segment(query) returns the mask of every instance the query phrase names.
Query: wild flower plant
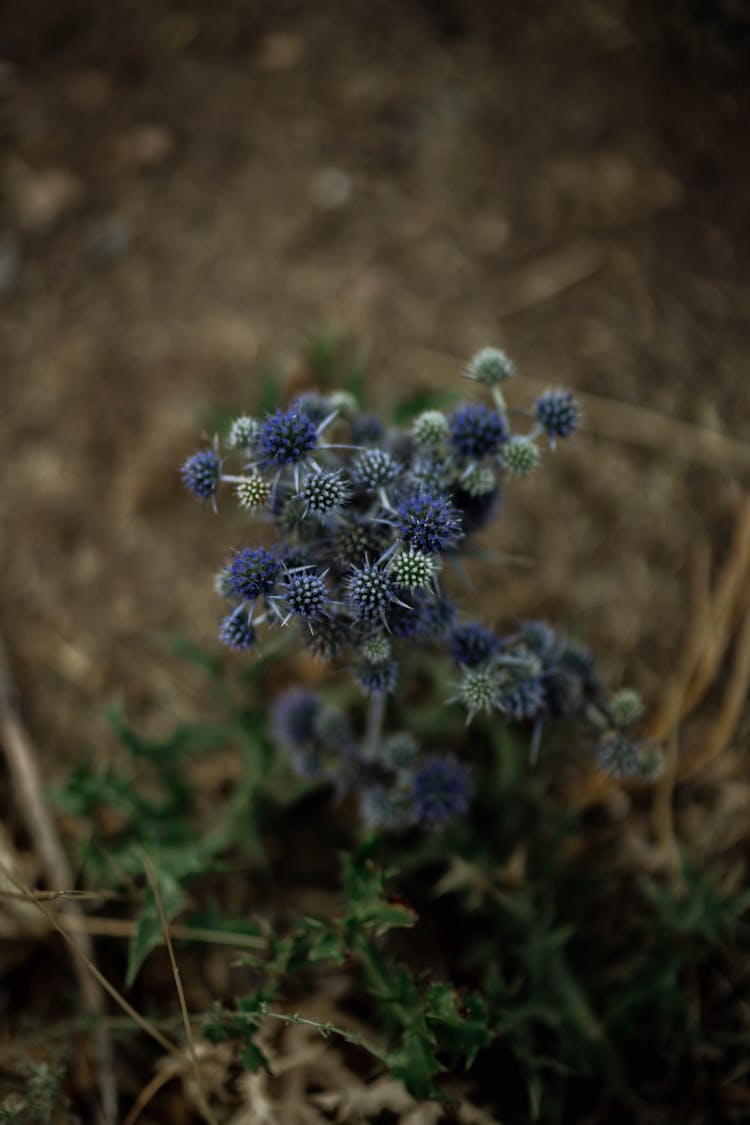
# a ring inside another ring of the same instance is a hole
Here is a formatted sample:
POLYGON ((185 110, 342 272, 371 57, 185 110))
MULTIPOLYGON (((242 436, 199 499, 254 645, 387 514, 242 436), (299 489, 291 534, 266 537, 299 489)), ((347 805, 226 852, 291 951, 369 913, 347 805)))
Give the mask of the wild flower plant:
POLYGON ((510 479, 527 477, 539 468, 543 444, 553 447, 576 431, 582 412, 570 390, 553 389, 538 397, 522 431, 515 430, 501 387, 516 373, 512 362, 498 349, 484 348, 469 361, 466 374, 490 401, 470 401, 447 413, 429 408, 405 428, 389 427, 362 411, 347 393, 308 393, 261 419, 242 415, 232 422, 227 440, 193 454, 182 466, 183 482, 198 500, 214 504, 222 488, 233 488, 238 504, 270 532, 268 545, 236 546, 216 578, 216 589, 229 604, 219 628, 219 639, 233 650, 256 650, 264 630, 293 626, 310 651, 339 667, 347 665, 370 704, 366 728, 358 744, 349 718, 311 692, 293 687, 278 700, 274 714, 277 741, 288 750, 293 768, 302 776, 329 780, 358 794, 363 820, 372 828, 395 830, 417 825, 429 830, 465 814, 472 798, 471 765, 438 746, 415 747, 396 766, 389 747, 409 734, 384 735, 387 697, 402 689, 410 653, 447 654, 456 669, 453 687, 443 703, 461 703, 470 722, 481 712, 530 726, 530 758, 536 759, 545 723, 583 715, 598 734, 598 762, 617 778, 653 771, 654 756, 629 736, 628 727, 641 714, 634 693, 623 692, 607 702, 590 652, 542 622, 519 622, 503 635, 469 617, 443 589, 443 574, 471 550, 473 537, 497 514, 502 490, 510 479))

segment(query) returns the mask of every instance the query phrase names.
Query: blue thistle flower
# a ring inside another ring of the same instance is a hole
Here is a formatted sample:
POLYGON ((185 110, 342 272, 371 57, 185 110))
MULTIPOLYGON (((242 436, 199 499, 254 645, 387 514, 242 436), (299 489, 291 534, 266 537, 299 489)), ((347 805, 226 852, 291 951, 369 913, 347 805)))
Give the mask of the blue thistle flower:
POLYGON ((316 721, 320 713, 322 704, 321 698, 317 693, 305 688, 293 687, 282 693, 275 702, 272 714, 272 725, 277 740, 283 745, 288 747, 303 748, 313 743, 316 735, 316 721))
POLYGON ((396 600, 392 580, 383 568, 366 560, 364 565, 353 569, 346 582, 346 591, 347 601, 357 619, 364 621, 379 619, 385 623, 387 611, 392 601, 396 600))
POLYGON ((491 630, 478 624, 468 623, 453 630, 449 643, 449 654, 454 663, 462 667, 475 668, 485 663, 499 650, 500 644, 499 640, 491 630))
POLYGON ((445 637, 452 627, 455 617, 455 606, 445 599, 438 598, 428 592, 418 591, 410 594, 411 607, 395 604, 389 615, 389 627, 394 636, 401 639, 439 640, 445 637))
POLYGON ((339 513, 348 503, 350 496, 350 489, 340 469, 333 471, 324 471, 309 473, 298 495, 308 510, 318 517, 325 517, 339 513))
POLYGON ((379 557, 387 546, 389 535, 387 526, 381 523, 366 522, 349 518, 346 524, 337 535, 334 544, 334 553, 344 566, 360 564, 367 556, 379 557))
POLYGON ((228 567, 228 582, 236 597, 252 600, 270 594, 276 582, 281 566, 279 560, 264 548, 252 549, 238 549, 228 567))
POLYGON ((520 722, 540 717, 543 713, 545 708, 545 697, 543 684, 539 677, 523 678, 519 677, 501 688, 498 700, 498 708, 503 711, 507 718, 512 721, 520 722))
POLYGON ((452 446, 458 455, 467 460, 479 460, 497 453, 501 445, 508 440, 509 432, 503 416, 496 410, 488 408, 481 403, 458 408, 450 418, 450 438, 452 446))
POLYGON ((203 501, 216 495, 220 479, 221 464, 218 455, 213 448, 195 453, 186 460, 181 468, 181 474, 185 486, 194 496, 203 501))
POLYGON ((458 475, 458 469, 455 461, 450 456, 444 455, 436 456, 421 456, 414 460, 411 466, 409 476, 418 491, 435 494, 449 491, 458 475))
POLYGON ((448 499, 442 495, 429 494, 425 492, 406 497, 399 502, 396 515, 396 525, 403 542, 408 546, 427 554, 439 553, 455 545, 463 537, 459 514, 448 499))
POLYGON ((286 411, 278 410, 261 424, 257 442, 259 452, 264 462, 269 466, 283 467, 290 464, 299 464, 315 448, 318 438, 316 426, 307 414, 299 410, 291 409, 286 411))
POLYGON ((426 589, 431 586, 437 572, 437 563, 433 557, 413 549, 399 552, 392 560, 389 569, 390 574, 396 584, 409 590, 426 589))
POLYGON ((415 443, 419 446, 430 447, 438 446, 448 438, 449 430, 448 418, 439 410, 425 410, 412 422, 411 434, 415 443))
POLYGON ((233 611, 221 619, 218 636, 221 642, 230 648, 239 651, 245 651, 255 646, 257 639, 257 633, 249 618, 247 610, 244 606, 239 606, 233 611))
POLYGON ((503 462, 508 471, 514 476, 525 477, 531 475, 539 465, 540 459, 539 448, 531 438, 515 435, 509 440, 503 452, 503 462))
POLYGON ((333 410, 328 397, 315 391, 310 391, 299 395, 291 405, 290 409, 302 413, 317 426, 328 418, 333 410))
POLYGON ((502 694, 502 679, 497 669, 491 666, 482 666, 477 668, 467 668, 458 689, 457 697, 467 709, 467 723, 471 722, 477 713, 481 711, 488 713, 499 708, 502 694))
POLYGON ((414 777, 411 792, 411 797, 417 821, 428 827, 436 827, 458 816, 465 814, 469 806, 470 792, 468 768, 451 754, 441 755, 432 755, 414 777))
POLYGON ((398 681, 399 669, 397 662, 393 661, 375 664, 362 663, 355 667, 355 677, 365 692, 370 695, 387 694, 393 692, 398 681))
POLYGON ((363 451, 353 464, 351 472, 354 480, 361 487, 368 490, 376 490, 385 487, 394 481, 403 471, 401 464, 389 453, 379 448, 368 448, 363 451))
POLYGON ((310 623, 325 613, 329 600, 328 592, 323 578, 317 574, 305 570, 288 572, 284 580, 282 598, 289 610, 289 615, 296 615, 300 616, 310 623))
POLYGON ((383 766, 397 774, 409 774, 416 766, 419 755, 419 748, 415 739, 406 732, 401 732, 392 735, 384 740, 379 749, 379 759, 383 766))
POLYGON ((561 389, 548 391, 535 400, 535 416, 538 423, 553 442, 557 438, 567 438, 576 428, 580 419, 580 406, 570 391, 561 389))

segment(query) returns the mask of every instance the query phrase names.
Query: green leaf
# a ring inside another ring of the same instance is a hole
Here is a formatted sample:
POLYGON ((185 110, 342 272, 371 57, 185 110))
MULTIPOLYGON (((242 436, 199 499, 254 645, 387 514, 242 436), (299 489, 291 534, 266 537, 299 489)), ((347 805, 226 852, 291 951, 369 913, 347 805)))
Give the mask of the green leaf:
MULTIPOLYGON (((127 987, 132 986, 148 954, 164 941, 161 918, 152 890, 149 886, 145 891, 143 905, 136 920, 136 930, 130 943, 126 979, 127 987)), ((155 876, 167 922, 171 922, 176 915, 186 905, 187 897, 180 884, 169 872, 154 869, 155 876)))

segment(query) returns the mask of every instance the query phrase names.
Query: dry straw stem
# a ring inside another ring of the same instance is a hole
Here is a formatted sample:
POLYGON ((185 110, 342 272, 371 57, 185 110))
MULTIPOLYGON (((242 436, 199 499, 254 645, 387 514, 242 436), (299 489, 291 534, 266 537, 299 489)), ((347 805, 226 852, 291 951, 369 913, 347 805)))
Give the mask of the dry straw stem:
MULTIPOLYGON (((207 944, 222 945, 237 949, 265 949, 267 942, 262 938, 249 934, 201 928, 173 923, 167 927, 170 938, 177 941, 182 940, 207 944)), ((92 935, 130 940, 136 934, 137 924, 135 920, 95 916, 75 916, 62 912, 61 917, 70 931, 77 932, 83 931, 92 935)))
POLYGON ((197 1093, 198 1107, 208 1125, 219 1125, 208 1103, 196 1051, 192 1028, 179 969, 169 931, 169 927, 158 885, 152 865, 145 851, 142 858, 147 877, 154 897, 178 995, 189 1053, 194 1072, 197 1093))
MULTIPOLYGON (((54 891, 73 886, 73 874, 54 822, 43 797, 39 771, 34 748, 21 719, 4 645, 0 637, 0 737, 18 801, 30 836, 48 882, 54 891)), ((81 958, 91 966, 93 953, 90 937, 83 931, 67 939, 75 953, 74 966, 79 982, 83 1007, 88 1014, 97 1018, 99 1028, 93 1040, 93 1048, 96 1055, 100 1102, 96 1112, 102 1125, 115 1125, 117 1118, 117 1100, 112 1042, 109 1032, 101 1023, 104 1012, 103 996, 83 966, 81 958)), ((72 913, 81 913, 74 901, 70 907, 72 913)), ((26 894, 10 875, 9 880, 26 894)))

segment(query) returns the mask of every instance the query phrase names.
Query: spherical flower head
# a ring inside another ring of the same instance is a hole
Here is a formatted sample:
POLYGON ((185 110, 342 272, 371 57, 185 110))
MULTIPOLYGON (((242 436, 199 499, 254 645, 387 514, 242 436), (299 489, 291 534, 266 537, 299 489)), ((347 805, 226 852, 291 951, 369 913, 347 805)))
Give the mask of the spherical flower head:
POLYGON ((417 591, 410 594, 410 608, 396 603, 389 616, 389 625, 393 636, 404 639, 441 640, 451 631, 455 618, 455 606, 445 599, 437 597, 429 591, 417 591))
POLYGON ((368 490, 374 490, 385 487, 393 482, 402 472, 402 466, 391 454, 384 450, 376 448, 364 450, 355 461, 352 467, 352 475, 357 484, 361 487, 368 490))
POLYGON ((302 748, 313 743, 316 736, 316 721, 321 711, 322 701, 320 695, 308 689, 296 687, 284 691, 276 700, 272 714, 272 725, 277 740, 284 746, 302 748))
POLYGON ((290 464, 296 464, 304 460, 317 444, 317 429, 312 419, 304 411, 293 409, 285 411, 280 410, 270 416, 261 424, 258 436, 257 447, 265 464, 281 468, 290 464))
POLYGON ((558 389, 547 392, 535 400, 535 416, 538 423, 552 441, 558 438, 566 438, 575 430, 579 422, 581 413, 579 404, 569 390, 558 389))
POLYGON ((362 566, 354 568, 346 581, 346 594, 348 603, 357 619, 364 621, 371 621, 376 619, 385 620, 386 611, 394 598, 394 593, 392 580, 383 568, 366 561, 362 566))
POLYGON ((324 704, 318 711, 314 720, 314 733, 316 738, 322 745, 328 753, 335 752, 346 755, 353 753, 355 747, 355 743, 348 717, 340 708, 324 704))
POLYGON ((499 640, 491 630, 481 625, 473 623, 469 623, 453 629, 449 642, 449 654, 454 663, 465 668, 476 668, 484 664, 498 652, 500 645, 499 640))
POLYGON ((239 505, 246 511, 254 512, 267 505, 270 493, 270 486, 260 473, 254 471, 243 477, 235 487, 235 491, 239 505))
POLYGON ((489 387, 497 386, 509 379, 514 373, 515 369, 513 364, 504 352, 496 348, 486 347, 477 352, 470 361, 467 370, 467 376, 489 387))
POLYGON ((631 688, 623 688, 614 694, 610 701, 609 708, 613 723, 618 727, 626 727, 641 718, 644 712, 643 702, 639 694, 631 688))
POLYGON ((454 459, 446 453, 434 454, 430 454, 416 458, 411 465, 409 473, 410 480, 418 491, 430 493, 447 493, 459 475, 459 469, 454 459))
POLYGON ((317 426, 327 418, 333 411, 329 397, 324 395, 317 391, 308 391, 298 396, 291 406, 292 410, 302 413, 317 426))
POLYGON ((368 827, 375 830, 395 831, 407 827, 413 819, 413 811, 406 796, 381 784, 372 784, 362 790, 360 797, 360 807, 363 820, 368 827))
POLYGON ((311 472, 307 477, 298 495, 308 510, 318 517, 323 518, 339 513, 348 503, 350 496, 350 491, 347 483, 342 474, 342 470, 311 472))
POLYGON ((660 748, 652 742, 644 741, 638 745, 638 779, 645 781, 655 781, 663 774, 665 764, 663 754, 660 748))
POLYGON ((362 644, 360 651, 363 659, 366 663, 373 664, 382 664, 387 662, 391 656, 391 642, 384 634, 376 634, 367 638, 362 644))
POLYGON ((514 435, 505 446, 503 452, 503 460, 506 468, 514 476, 525 477, 531 475, 539 465, 540 457, 539 448, 532 439, 524 436, 514 435))
POLYGON ((217 453, 214 449, 207 449, 194 454, 185 461, 181 468, 181 474, 185 487, 197 498, 204 501, 215 496, 217 492, 220 479, 220 460, 217 453))
POLYGON ((472 464, 468 472, 461 475, 460 486, 470 497, 475 498, 492 494, 498 485, 494 470, 488 465, 472 464))
POLYGON ((386 768, 397 774, 411 773, 416 766, 419 756, 419 748, 415 739, 406 732, 400 732, 392 735, 385 739, 380 748, 379 759, 386 768))
POLYGON ((463 406, 455 411, 449 420, 451 444, 457 455, 467 460, 479 460, 484 457, 494 455, 508 439, 509 435, 506 423, 503 417, 497 410, 489 408, 482 404, 463 406))
POLYGON ((437 571, 437 565, 435 559, 430 555, 412 548, 399 552, 391 562, 389 570, 390 575, 396 584, 409 590, 426 589, 430 587, 437 571))
POLYGON ((398 682, 399 668, 397 662, 393 661, 388 662, 376 664, 362 663, 355 668, 355 675, 358 682, 367 695, 383 695, 393 693, 398 682))
POLYGON ((476 668, 467 668, 460 684, 458 697, 467 710, 467 722, 471 722, 479 711, 489 713, 499 708, 501 696, 501 684, 498 672, 492 667, 485 666, 476 668))
POLYGON ((402 541, 409 547, 427 554, 436 554, 454 546, 462 537, 462 533, 459 514, 449 500, 443 495, 424 492, 407 497, 399 502, 396 515, 396 525, 402 541))
POLYGON ((425 410, 412 423, 411 434, 416 446, 429 448, 441 445, 448 438, 449 430, 448 418, 440 411, 434 410, 425 410))
POLYGON ((221 642, 230 648, 237 651, 244 651, 253 647, 257 640, 257 634, 254 626, 250 623, 247 610, 244 606, 238 606, 233 612, 221 619, 218 636, 221 642))
POLYGON ((276 582, 281 566, 279 560, 271 553, 264 548, 253 549, 248 548, 237 550, 229 565, 229 583, 235 596, 250 600, 270 594, 276 582))
POLYGON ((466 813, 469 807, 470 789, 468 768, 451 754, 431 756, 420 770, 414 776, 411 793, 411 798, 418 823, 431 828, 438 827, 453 819, 466 813))
POLYGON ((252 448, 258 433, 259 425, 255 419, 249 416, 243 415, 232 421, 227 439, 227 444, 231 449, 244 450, 252 448))
POLYGON ((309 622, 324 614, 329 600, 328 593, 324 580, 318 574, 305 570, 287 573, 284 581, 282 598, 291 614, 297 615, 309 622))
POLYGON ((610 731, 605 734, 600 741, 597 750, 597 759, 599 767, 613 778, 624 779, 637 777, 639 773, 639 746, 620 731, 610 731))

